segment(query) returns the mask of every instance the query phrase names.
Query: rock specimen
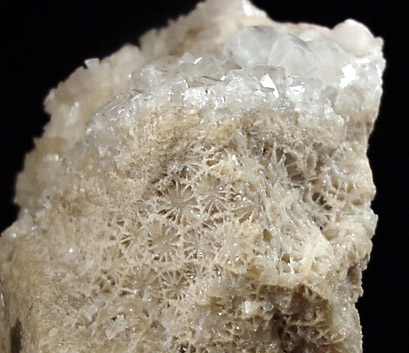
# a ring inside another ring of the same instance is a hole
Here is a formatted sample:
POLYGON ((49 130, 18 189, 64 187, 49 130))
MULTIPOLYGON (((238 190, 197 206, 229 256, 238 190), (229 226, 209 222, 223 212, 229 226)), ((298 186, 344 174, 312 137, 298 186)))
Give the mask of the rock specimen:
POLYGON ((0 352, 5 353, 131 352, 204 353, 240 352, 279 353, 361 353, 361 331, 355 303, 361 294, 361 272, 368 262, 376 218, 370 207, 375 191, 366 154, 367 141, 379 108, 383 68, 382 40, 374 37, 365 26, 349 19, 331 30, 317 25, 276 23, 245 0, 208 0, 187 16, 170 23, 168 28, 150 31, 141 39, 141 47, 126 46, 105 60, 90 59, 48 95, 44 105, 52 117, 18 179, 16 200, 21 208, 18 220, 4 233, 0 241, 0 352))

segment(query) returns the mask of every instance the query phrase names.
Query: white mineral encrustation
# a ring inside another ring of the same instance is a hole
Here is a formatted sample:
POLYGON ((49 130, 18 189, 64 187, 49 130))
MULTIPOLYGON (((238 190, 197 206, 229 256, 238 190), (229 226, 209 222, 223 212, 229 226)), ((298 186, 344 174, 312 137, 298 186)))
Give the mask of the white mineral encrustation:
POLYGON ((90 59, 48 95, 45 105, 52 118, 35 148, 26 158, 25 167, 18 179, 16 201, 20 207, 19 219, 0 238, 0 353, 137 353, 142 352, 165 353, 358 353, 362 351, 362 334, 355 304, 361 293, 361 273, 368 261, 377 218, 370 207, 375 191, 366 153, 370 133, 379 109, 383 69, 382 40, 374 37, 364 25, 350 19, 330 29, 310 24, 276 23, 246 0, 208 0, 164 29, 153 30, 142 37, 140 48, 128 45, 104 60, 90 59))

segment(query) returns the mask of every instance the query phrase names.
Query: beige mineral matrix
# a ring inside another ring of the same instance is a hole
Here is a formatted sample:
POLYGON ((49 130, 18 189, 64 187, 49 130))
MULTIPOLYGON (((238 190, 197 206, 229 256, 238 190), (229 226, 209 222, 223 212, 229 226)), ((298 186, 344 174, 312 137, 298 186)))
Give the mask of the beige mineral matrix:
POLYGON ((21 209, 17 220, 0 238, 0 353, 362 353, 362 333, 355 304, 361 293, 361 273, 368 261, 377 218, 370 207, 375 191, 367 156, 368 138, 377 115, 380 101, 383 69, 382 40, 374 37, 364 25, 350 19, 330 29, 312 24, 277 23, 246 0, 208 0, 164 29, 150 31, 142 37, 140 48, 129 44, 103 60, 91 59, 49 93, 44 105, 51 118, 18 178, 16 200, 21 209))

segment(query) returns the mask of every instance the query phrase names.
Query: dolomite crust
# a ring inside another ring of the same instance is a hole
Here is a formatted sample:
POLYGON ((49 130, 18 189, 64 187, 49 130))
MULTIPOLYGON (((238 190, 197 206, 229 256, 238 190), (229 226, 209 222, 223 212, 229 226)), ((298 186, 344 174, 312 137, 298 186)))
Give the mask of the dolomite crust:
POLYGON ((296 353, 362 353, 362 335, 355 303, 361 294, 361 272, 367 266, 377 219, 370 207, 375 191, 366 154, 368 139, 378 112, 383 72, 382 40, 373 36, 366 27, 350 19, 331 29, 309 24, 276 23, 246 0, 208 0, 164 29, 151 31, 142 37, 140 48, 129 45, 102 61, 93 58, 50 93, 44 104, 52 117, 34 151, 27 156, 24 170, 18 177, 16 201, 21 208, 18 220, 0 237, 0 353, 136 352, 213 353, 231 352, 296 353))

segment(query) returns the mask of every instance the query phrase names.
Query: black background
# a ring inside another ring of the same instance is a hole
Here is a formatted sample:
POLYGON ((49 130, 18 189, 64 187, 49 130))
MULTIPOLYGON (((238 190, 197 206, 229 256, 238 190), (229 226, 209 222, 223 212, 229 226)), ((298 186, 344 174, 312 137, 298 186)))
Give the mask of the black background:
MULTIPOLYGON (((126 42, 136 43, 143 32, 154 26, 164 26, 168 18, 173 18, 192 9, 196 2, 192 0, 108 1, 84 0, 76 2, 9 1, 0 8, 1 24, 1 37, 0 78, 2 91, 0 109, 0 176, 1 180, 0 207, 0 231, 9 226, 15 218, 17 209, 12 203, 15 175, 22 169, 23 155, 33 147, 33 136, 39 136, 49 117, 43 112, 42 103, 49 89, 65 78, 87 58, 107 56, 126 42)), ((300 21, 317 23, 331 27, 347 18, 353 18, 366 24, 375 34, 385 39, 385 55, 388 62, 384 80, 385 91, 380 114, 375 130, 370 140, 369 156, 378 190, 373 206, 380 219, 374 240, 374 248, 368 270, 364 274, 364 296, 358 303, 364 335, 364 353, 380 352, 387 353, 408 351, 409 343, 409 323, 405 311, 408 307, 409 254, 408 239, 409 222, 408 123, 409 84, 408 17, 396 1, 336 1, 306 0, 302 1, 254 0, 256 5, 266 10, 273 19, 281 21, 300 21)))

